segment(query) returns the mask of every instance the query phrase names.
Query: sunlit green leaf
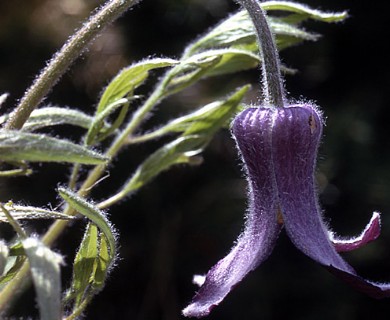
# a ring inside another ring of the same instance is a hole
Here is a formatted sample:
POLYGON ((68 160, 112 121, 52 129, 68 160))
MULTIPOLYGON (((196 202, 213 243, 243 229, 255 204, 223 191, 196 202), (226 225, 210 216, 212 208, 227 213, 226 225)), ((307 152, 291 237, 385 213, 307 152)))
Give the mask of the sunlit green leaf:
POLYGON ((243 87, 238 90, 233 94, 224 100, 215 102, 220 106, 213 106, 204 118, 200 118, 195 121, 191 121, 191 123, 183 133, 185 135, 201 135, 207 137, 210 139, 215 133, 218 130, 228 122, 236 112, 244 96, 251 86, 248 85, 243 87))
POLYGON ((7 260, 6 266, 2 276, 0 278, 0 290, 10 281, 15 277, 20 269, 23 265, 26 259, 24 255, 18 255, 12 256, 10 255, 7 260))
POLYGON ((241 101, 250 87, 249 85, 238 89, 235 93, 223 100, 213 102, 203 107, 198 109, 191 113, 173 120, 164 126, 153 132, 135 138, 135 141, 144 141, 159 137, 171 132, 181 132, 186 135, 190 135, 194 134, 199 135, 208 135, 210 139, 216 131, 227 123, 237 111, 239 109, 241 101))
POLYGON ((82 128, 88 129, 92 123, 93 117, 90 116, 78 110, 71 109, 67 108, 53 107, 43 107, 45 108, 36 109, 34 110, 27 121, 23 126, 22 130, 27 131, 33 131, 45 127, 57 125, 67 124, 81 127, 82 128))
POLYGON ((122 98, 113 103, 109 105, 102 111, 96 115, 91 124, 86 136, 85 140, 87 145, 92 145, 96 140, 98 141, 103 139, 108 136, 116 130, 121 124, 125 118, 128 110, 129 103, 129 99, 122 98), (118 116, 113 125, 106 127, 104 131, 101 132, 104 127, 106 119, 114 112, 121 107, 121 110, 118 116))
POLYGON ((24 247, 23 249, 23 245, 19 240, 11 245, 10 246, 9 251, 9 255, 12 256, 25 256, 24 247))
POLYGON ((69 141, 52 137, 42 134, 38 134, 16 131, 0 130, 0 160, 5 161, 20 161, 43 162, 64 162, 88 164, 102 164, 108 160, 102 155, 83 146, 73 143, 69 141))
POLYGON ((97 209, 94 205, 88 202, 73 192, 67 189, 60 187, 58 191, 61 197, 68 203, 70 207, 90 220, 101 230, 106 238, 109 245, 110 253, 110 260, 113 261, 115 257, 116 253, 116 249, 115 232, 113 227, 107 219, 101 210, 97 209))
MULTIPOLYGON (((57 219, 68 220, 75 219, 75 217, 64 214, 60 212, 45 209, 36 207, 16 205, 9 202, 3 206, 12 214, 13 218, 17 220, 30 219, 57 219)), ((8 222, 8 221, 4 213, 0 209, 0 222, 8 222)))
POLYGON ((85 294, 87 294, 87 290, 90 286, 95 267, 96 260, 98 257, 98 230, 96 225, 89 223, 85 232, 83 239, 77 252, 74 260, 73 269, 73 277, 69 295, 75 300, 75 304, 79 305, 84 298, 85 294))
POLYGON ((110 83, 105 90, 99 102, 97 109, 97 113, 102 112, 106 107, 120 99, 130 96, 131 96, 133 91, 142 84, 146 80, 148 76, 150 71, 154 69, 172 66, 178 63, 178 61, 171 59, 154 58, 154 59, 145 60, 130 66, 122 70, 110 83))
MULTIPOLYGON (((347 16, 347 12, 335 13, 326 13, 318 10, 314 10, 304 5, 286 1, 268 1, 262 3, 261 6, 268 11, 268 17, 271 29, 275 35, 276 41, 279 49, 284 48, 305 40, 315 40, 317 36, 298 27, 297 23, 307 19, 313 19, 325 22, 336 22, 344 20, 347 16), (282 18, 272 16, 273 10, 284 11, 288 15, 282 18)), ((215 27, 205 35, 199 39, 191 46, 186 50, 186 56, 202 51, 214 48, 225 48, 233 46, 252 45, 256 44, 256 38, 252 23, 247 14, 246 10, 242 10, 231 16, 215 27)))
MULTIPOLYGON (((66 124, 77 126, 83 128, 88 129, 92 123, 93 117, 90 116, 80 111, 72 109, 67 108, 55 107, 49 107, 38 108, 32 112, 29 118, 21 130, 26 131, 32 131, 51 126, 66 124)), ((0 116, 0 124, 5 123, 10 115, 8 114, 0 116)))
POLYGON ((210 68, 207 69, 202 75, 202 77, 218 76, 219 75, 234 73, 238 71, 241 71, 254 68, 259 64, 259 56, 249 51, 232 48, 226 49, 210 50, 194 55, 203 58, 211 57, 219 57, 218 62, 210 68))
POLYGON ((294 2, 286 1, 266 1, 261 4, 262 8, 268 11, 273 11, 275 10, 295 13, 307 19, 308 18, 329 23, 342 21, 347 18, 348 15, 346 11, 340 12, 326 12, 310 8, 308 5, 302 4, 294 2))
POLYGON ((103 288, 109 270, 112 262, 110 254, 109 245, 107 242, 107 238, 100 233, 99 237, 100 241, 99 250, 99 254, 95 262, 95 271, 93 279, 92 286, 95 291, 103 288))
POLYGON ((140 188, 160 173, 173 165, 181 163, 186 163, 190 162, 192 156, 200 152, 200 150, 205 141, 204 137, 196 136, 186 136, 184 137, 180 137, 173 141, 163 146, 147 158, 138 168, 135 173, 125 185, 120 193, 127 194, 140 188))
POLYGON ((29 261, 33 282, 37 296, 37 300, 40 312, 40 320, 54 320, 61 319, 62 310, 61 309, 61 290, 60 265, 62 262, 62 257, 54 252, 37 239, 31 237, 22 241, 24 249, 29 261))
POLYGON ((169 74, 167 81, 164 82, 164 91, 163 95, 166 96, 173 94, 180 91, 193 84, 203 77, 205 73, 216 65, 220 61, 221 57, 216 55, 210 56, 195 55, 181 62, 179 65, 175 66, 169 74))
POLYGON ((115 232, 113 228, 102 212, 82 198, 68 189, 63 188, 59 188, 58 192, 63 199, 75 210, 89 219, 92 223, 89 223, 83 239, 74 261, 73 280, 67 296, 67 300, 75 300, 73 312, 78 312, 86 306, 85 301, 89 301, 93 295, 103 287, 109 270, 112 266, 116 255, 116 247, 115 232))

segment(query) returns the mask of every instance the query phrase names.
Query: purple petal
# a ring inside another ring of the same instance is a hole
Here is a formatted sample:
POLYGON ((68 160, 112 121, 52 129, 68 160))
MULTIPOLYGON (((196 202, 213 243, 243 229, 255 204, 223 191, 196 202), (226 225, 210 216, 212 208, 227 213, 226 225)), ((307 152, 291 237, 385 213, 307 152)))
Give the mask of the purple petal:
POLYGON ((376 298, 390 297, 390 284, 373 283, 358 276, 354 270, 336 251, 328 236, 327 229, 320 214, 314 182, 314 169, 317 151, 322 129, 322 121, 321 116, 312 106, 302 105, 300 106, 292 106, 283 110, 278 110, 279 114, 275 122, 273 137, 273 152, 276 180, 278 188, 281 209, 287 233, 297 248, 317 262, 323 265, 340 278, 356 289, 376 298))
POLYGON ((274 246, 281 228, 277 221, 278 210, 272 160, 271 141, 272 127, 274 111, 270 109, 255 109, 251 108, 244 111, 236 117, 233 126, 233 133, 243 158, 248 177, 249 186, 250 204, 246 220, 245 229, 228 255, 217 263, 207 274, 205 281, 193 299, 190 305, 183 310, 183 315, 190 317, 202 317, 208 315, 213 307, 219 304, 237 283, 269 256, 274 246))
POLYGON ((356 237, 347 239, 340 238, 335 236, 333 232, 329 231, 329 237, 335 248, 337 252, 346 252, 351 251, 357 249, 378 238, 380 234, 380 215, 378 212, 374 212, 372 217, 370 221, 360 235, 356 237))

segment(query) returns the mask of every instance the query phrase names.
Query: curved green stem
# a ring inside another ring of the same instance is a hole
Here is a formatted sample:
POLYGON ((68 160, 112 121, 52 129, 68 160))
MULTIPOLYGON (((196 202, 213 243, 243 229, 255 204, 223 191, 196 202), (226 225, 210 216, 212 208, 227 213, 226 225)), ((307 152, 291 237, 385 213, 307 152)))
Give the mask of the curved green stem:
POLYGON ((105 27, 116 19, 129 8, 142 0, 110 0, 87 21, 82 28, 71 37, 64 45, 59 52, 55 54, 53 58, 43 70, 22 98, 19 104, 13 112, 4 127, 9 130, 16 129, 20 129, 28 119, 31 113, 45 97, 68 68, 102 30, 105 27))
POLYGON ((239 3, 248 11, 249 15, 252 20, 255 27, 258 38, 262 63, 263 83, 265 103, 278 107, 284 107, 284 99, 285 101, 283 83, 281 76, 279 57, 274 38, 267 21, 266 16, 258 0, 235 0, 239 3))

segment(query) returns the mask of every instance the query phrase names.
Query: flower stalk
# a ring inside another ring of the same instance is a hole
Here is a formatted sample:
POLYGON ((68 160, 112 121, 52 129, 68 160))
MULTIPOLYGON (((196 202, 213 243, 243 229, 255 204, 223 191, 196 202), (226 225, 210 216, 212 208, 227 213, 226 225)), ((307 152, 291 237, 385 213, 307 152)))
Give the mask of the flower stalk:
POLYGON ((267 21, 265 11, 261 8, 259 0, 235 0, 239 3, 246 9, 255 27, 259 45, 260 55, 262 62, 262 75, 264 102, 265 105, 273 106, 281 108, 284 107, 285 100, 283 84, 280 68, 280 61, 274 38, 267 21))

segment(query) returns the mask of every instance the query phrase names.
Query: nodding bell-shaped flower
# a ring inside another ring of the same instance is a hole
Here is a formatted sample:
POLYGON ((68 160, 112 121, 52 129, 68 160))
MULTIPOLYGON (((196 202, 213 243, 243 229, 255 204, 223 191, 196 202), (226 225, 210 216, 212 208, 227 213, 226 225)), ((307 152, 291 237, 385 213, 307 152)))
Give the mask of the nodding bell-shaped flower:
POLYGON ((228 255, 217 263, 207 274, 199 290, 190 304, 183 311, 183 315, 191 317, 202 317, 208 315, 213 307, 219 304, 225 297, 248 273, 256 268, 271 254, 280 231, 283 226, 294 245, 305 254, 356 289, 375 298, 390 297, 390 284, 379 284, 361 278, 337 252, 353 250, 377 238, 380 232, 380 218, 378 213, 374 213, 372 219, 360 236, 347 240, 337 239, 328 229, 322 218, 315 187, 314 174, 318 147, 322 132, 323 122, 321 114, 316 107, 308 104, 298 104, 281 108, 267 107, 249 108, 240 113, 233 122, 232 131, 244 163, 249 186, 249 207, 246 219, 245 229, 228 255))
POLYGON ((202 317, 208 315, 213 307, 219 304, 225 297, 248 273, 256 268, 271 254, 280 231, 284 227, 293 244, 306 255, 326 268, 335 275, 356 289, 375 298, 390 297, 390 283, 382 284, 372 282, 362 278, 355 271, 338 253, 356 249, 377 238, 380 232, 380 216, 375 211, 370 222, 358 237, 350 239, 340 239, 328 230, 322 218, 317 196, 314 177, 317 153, 323 126, 322 113, 312 104, 290 104, 286 102, 280 71, 278 53, 264 13, 258 0, 236 0, 248 11, 258 34, 263 74, 264 103, 259 107, 246 109, 236 116, 232 125, 232 131, 243 160, 249 186, 249 207, 246 218, 245 229, 228 255, 211 268, 205 277, 195 279, 201 286, 191 303, 183 311, 183 315, 191 317, 202 317))

